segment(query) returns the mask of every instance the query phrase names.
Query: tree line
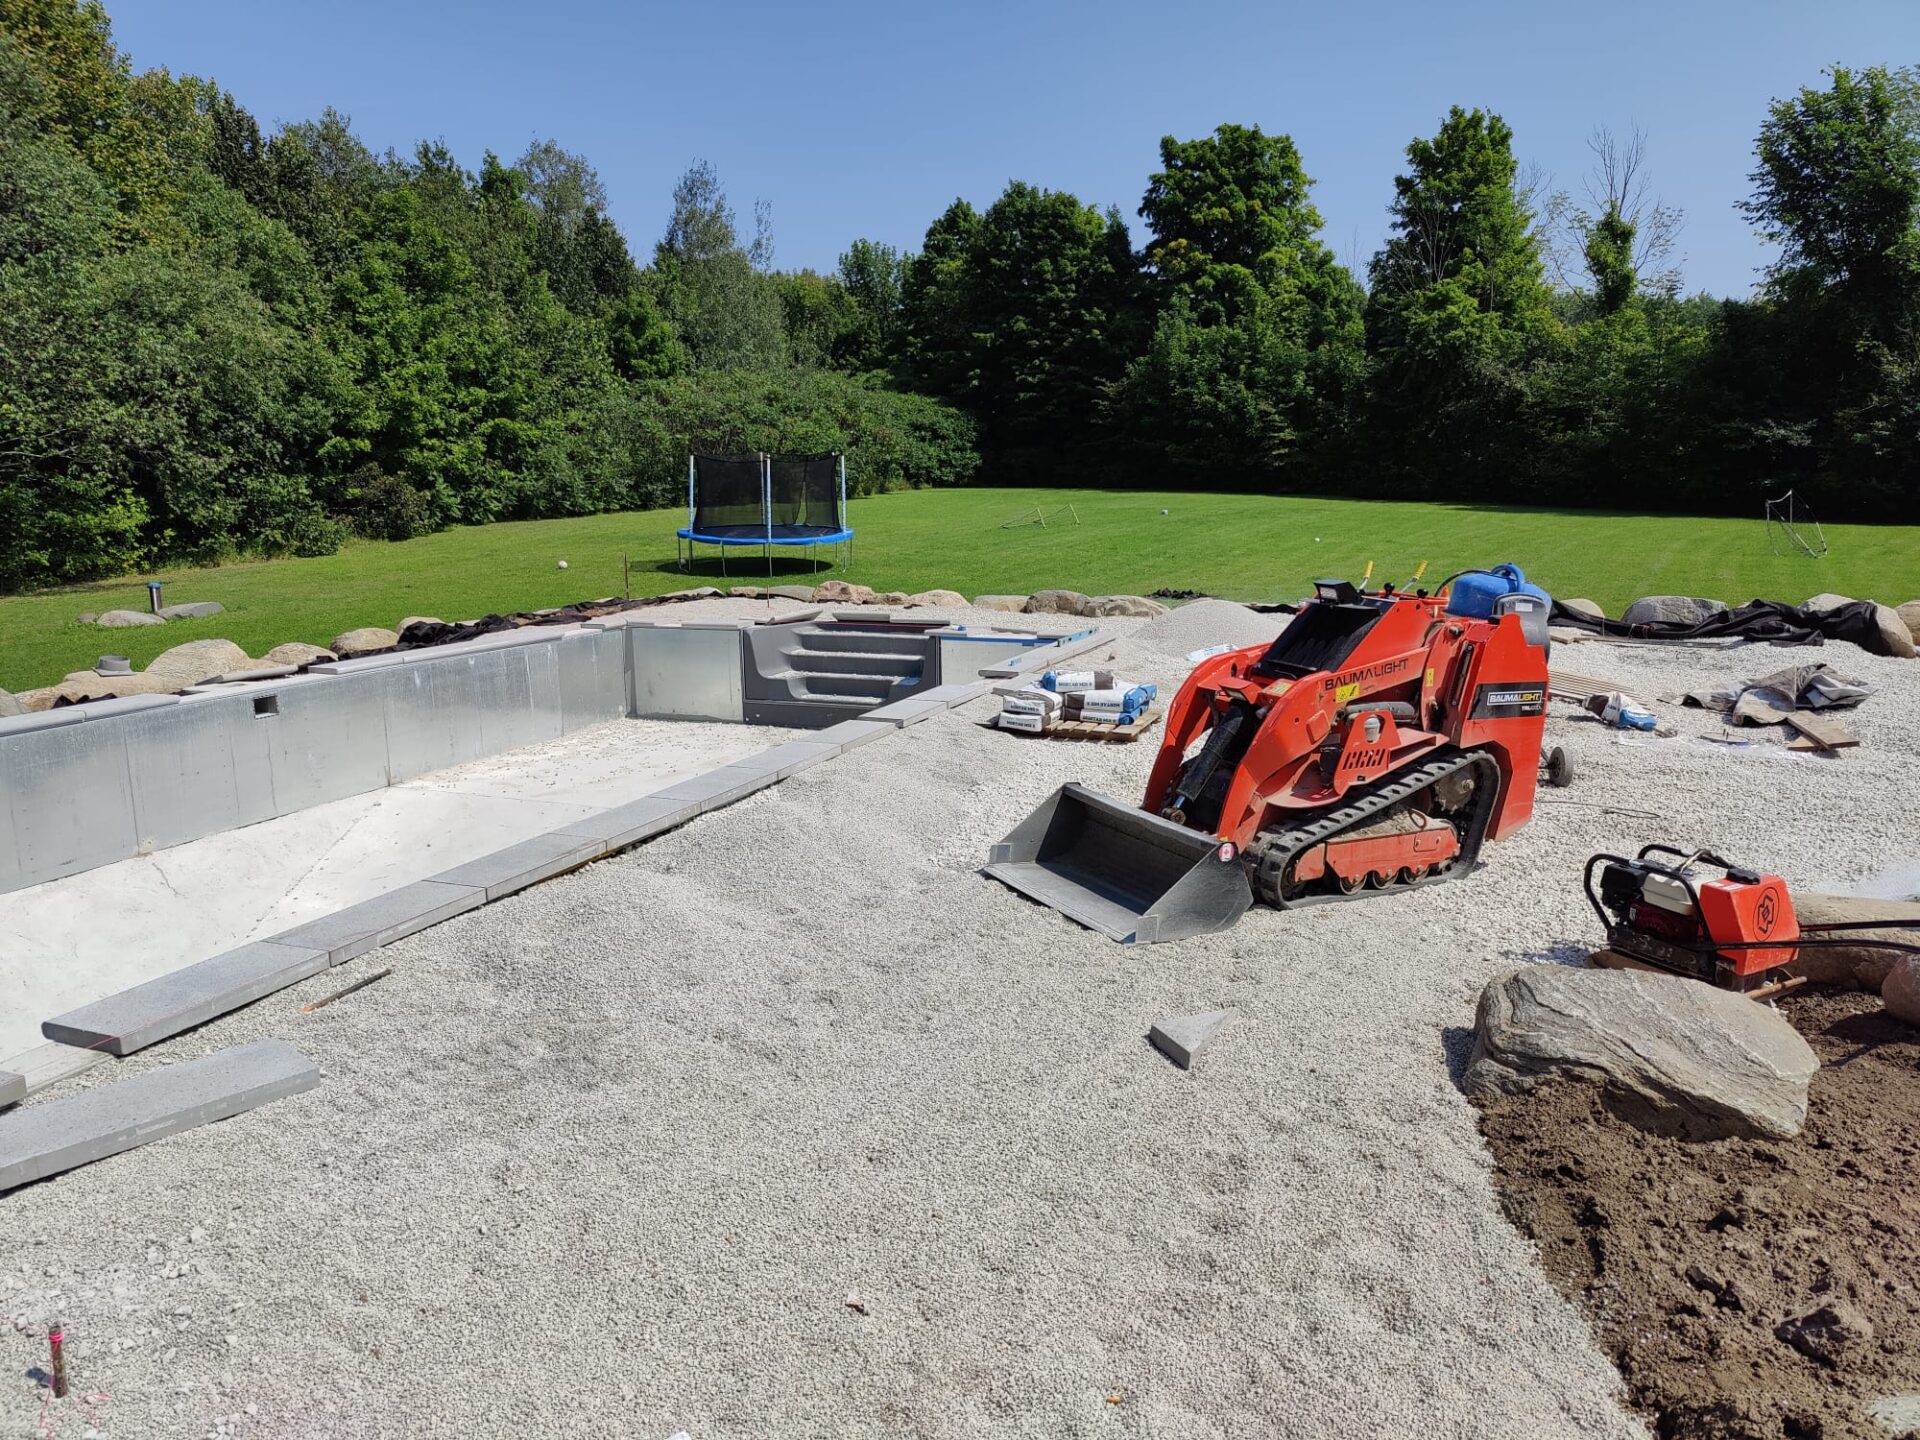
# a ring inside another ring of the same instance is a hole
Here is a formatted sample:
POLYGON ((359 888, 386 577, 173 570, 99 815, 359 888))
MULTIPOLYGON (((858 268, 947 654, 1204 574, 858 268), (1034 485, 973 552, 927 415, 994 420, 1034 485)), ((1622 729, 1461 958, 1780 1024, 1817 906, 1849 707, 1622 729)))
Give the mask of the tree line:
POLYGON ((845 451, 859 491, 986 479, 1269 489, 1589 505, 1757 511, 1760 493, 1796 486, 1834 514, 1908 518, 1915 490, 1920 112, 1909 72, 1835 70, 1763 117, 1748 215, 1778 253, 1754 298, 1682 297, 1671 259, 1677 212, 1649 198, 1641 141, 1600 135, 1586 204, 1522 174, 1499 116, 1460 108, 1411 146, 1390 197, 1391 234, 1361 281, 1325 245, 1303 162, 1290 138, 1230 124, 1196 140, 1165 139, 1139 209, 1146 242, 1137 250, 1117 210, 1017 181, 983 210, 958 200, 931 223, 917 254, 857 239, 831 274, 778 269, 765 206, 743 227, 711 166, 696 162, 675 188, 670 222, 643 265, 613 221, 592 165, 550 141, 468 171, 440 144, 376 156, 333 111, 268 133, 215 82, 132 67, 97 0, 0 0, 0 589, 244 553, 327 553, 353 535, 401 539, 443 526, 673 504, 688 450, 845 451))

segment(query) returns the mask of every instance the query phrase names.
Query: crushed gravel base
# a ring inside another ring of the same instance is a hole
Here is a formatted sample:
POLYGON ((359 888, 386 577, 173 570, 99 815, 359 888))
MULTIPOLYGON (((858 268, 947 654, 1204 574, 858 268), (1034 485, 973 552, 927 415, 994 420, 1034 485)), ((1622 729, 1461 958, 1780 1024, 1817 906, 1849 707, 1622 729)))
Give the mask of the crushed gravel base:
MULTIPOLYGON (((1285 915, 1256 910, 1231 933, 1166 947, 1119 948, 979 876, 986 848, 1064 779, 1137 795, 1153 749, 1033 741, 980 728, 989 698, 866 746, 641 848, 440 926, 118 1066, 118 1075, 271 1034, 291 1039, 322 1066, 320 1090, 1 1198, 0 1314, 17 1317, 1 1378, 44 1360, 44 1323, 63 1316, 101 1435, 691 1436, 1270 1435, 1632 1436, 1645 1433, 1618 1405, 1618 1378, 1499 1211, 1472 1109, 1454 1087, 1479 986, 1505 963, 1552 957, 1596 938, 1577 880, 1593 848, 1704 841, 1803 883, 1860 880, 1911 849, 1920 764, 1901 724, 1920 694, 1920 668, 1834 646, 1822 657, 1883 687, 1850 721, 1863 745, 1838 761, 1664 739, 1635 745, 1558 707, 1550 729, 1580 774, 1474 877, 1408 895, 1285 915), (1174 1069, 1144 1038, 1160 1016, 1226 1007, 1239 1013, 1190 1073, 1174 1069), (312 1016, 298 1005, 386 964, 393 976, 312 1016)), ((1615 674, 1638 696, 1778 668, 1778 651, 1660 653, 1591 645, 1563 657, 1584 674, 1615 674)), ((1172 687, 1194 642, 1140 643, 1137 622, 1109 621, 1114 666, 1172 687)), ((0 1378, 0 1432, 32 1433, 45 1392, 0 1378)), ((77 1399, 54 1414, 64 1436, 85 1425, 77 1399)), ((1719 728, 1718 716, 1682 714, 1689 735, 1719 728)))

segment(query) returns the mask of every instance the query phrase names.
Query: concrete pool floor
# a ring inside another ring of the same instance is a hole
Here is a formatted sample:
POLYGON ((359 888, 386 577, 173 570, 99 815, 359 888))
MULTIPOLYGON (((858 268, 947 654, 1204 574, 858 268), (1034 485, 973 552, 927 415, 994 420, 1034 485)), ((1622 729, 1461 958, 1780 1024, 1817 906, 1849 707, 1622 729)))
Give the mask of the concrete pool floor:
POLYGON ((549 741, 0 896, 0 1061, 42 1044, 41 1021, 186 965, 554 829, 805 733, 766 726, 659 720, 616 720, 549 741))

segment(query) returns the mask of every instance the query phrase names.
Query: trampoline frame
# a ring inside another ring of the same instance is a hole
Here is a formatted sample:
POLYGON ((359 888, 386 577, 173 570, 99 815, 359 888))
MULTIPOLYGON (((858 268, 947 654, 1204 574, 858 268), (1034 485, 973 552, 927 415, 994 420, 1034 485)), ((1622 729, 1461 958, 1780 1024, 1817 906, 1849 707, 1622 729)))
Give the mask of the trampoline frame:
POLYGON ((691 572, 698 543, 712 544, 718 549, 724 578, 727 574, 727 548, 737 546, 757 546, 763 549, 769 578, 773 575, 772 558, 775 547, 812 549, 827 544, 841 547, 836 561, 829 563, 828 569, 852 567, 855 531, 846 524, 845 457, 836 453, 838 489, 836 530, 825 534, 801 536, 782 533, 786 528, 773 525, 771 517, 771 455, 759 452, 765 535, 718 536, 699 533, 692 528, 697 511, 696 496, 696 457, 690 452, 688 463, 688 526, 676 531, 676 563, 683 572, 691 572))

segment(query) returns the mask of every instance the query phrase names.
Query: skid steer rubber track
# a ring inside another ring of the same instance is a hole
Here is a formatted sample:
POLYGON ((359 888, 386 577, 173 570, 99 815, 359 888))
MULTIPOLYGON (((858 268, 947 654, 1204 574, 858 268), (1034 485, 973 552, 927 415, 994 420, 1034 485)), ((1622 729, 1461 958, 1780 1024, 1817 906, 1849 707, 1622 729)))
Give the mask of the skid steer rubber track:
POLYGON ((1489 825, 1499 793, 1500 779, 1497 762, 1485 750, 1452 753, 1426 762, 1379 783, 1311 819, 1262 832, 1248 847, 1244 857, 1256 896, 1263 903, 1278 909, 1291 909, 1407 891, 1471 871, 1489 825), (1286 878, 1296 858, 1313 846, 1368 824, 1447 777, 1471 771, 1476 781, 1460 838, 1460 852, 1446 865, 1405 883, 1395 878, 1379 888, 1363 888, 1346 895, 1335 889, 1289 894, 1286 878))

